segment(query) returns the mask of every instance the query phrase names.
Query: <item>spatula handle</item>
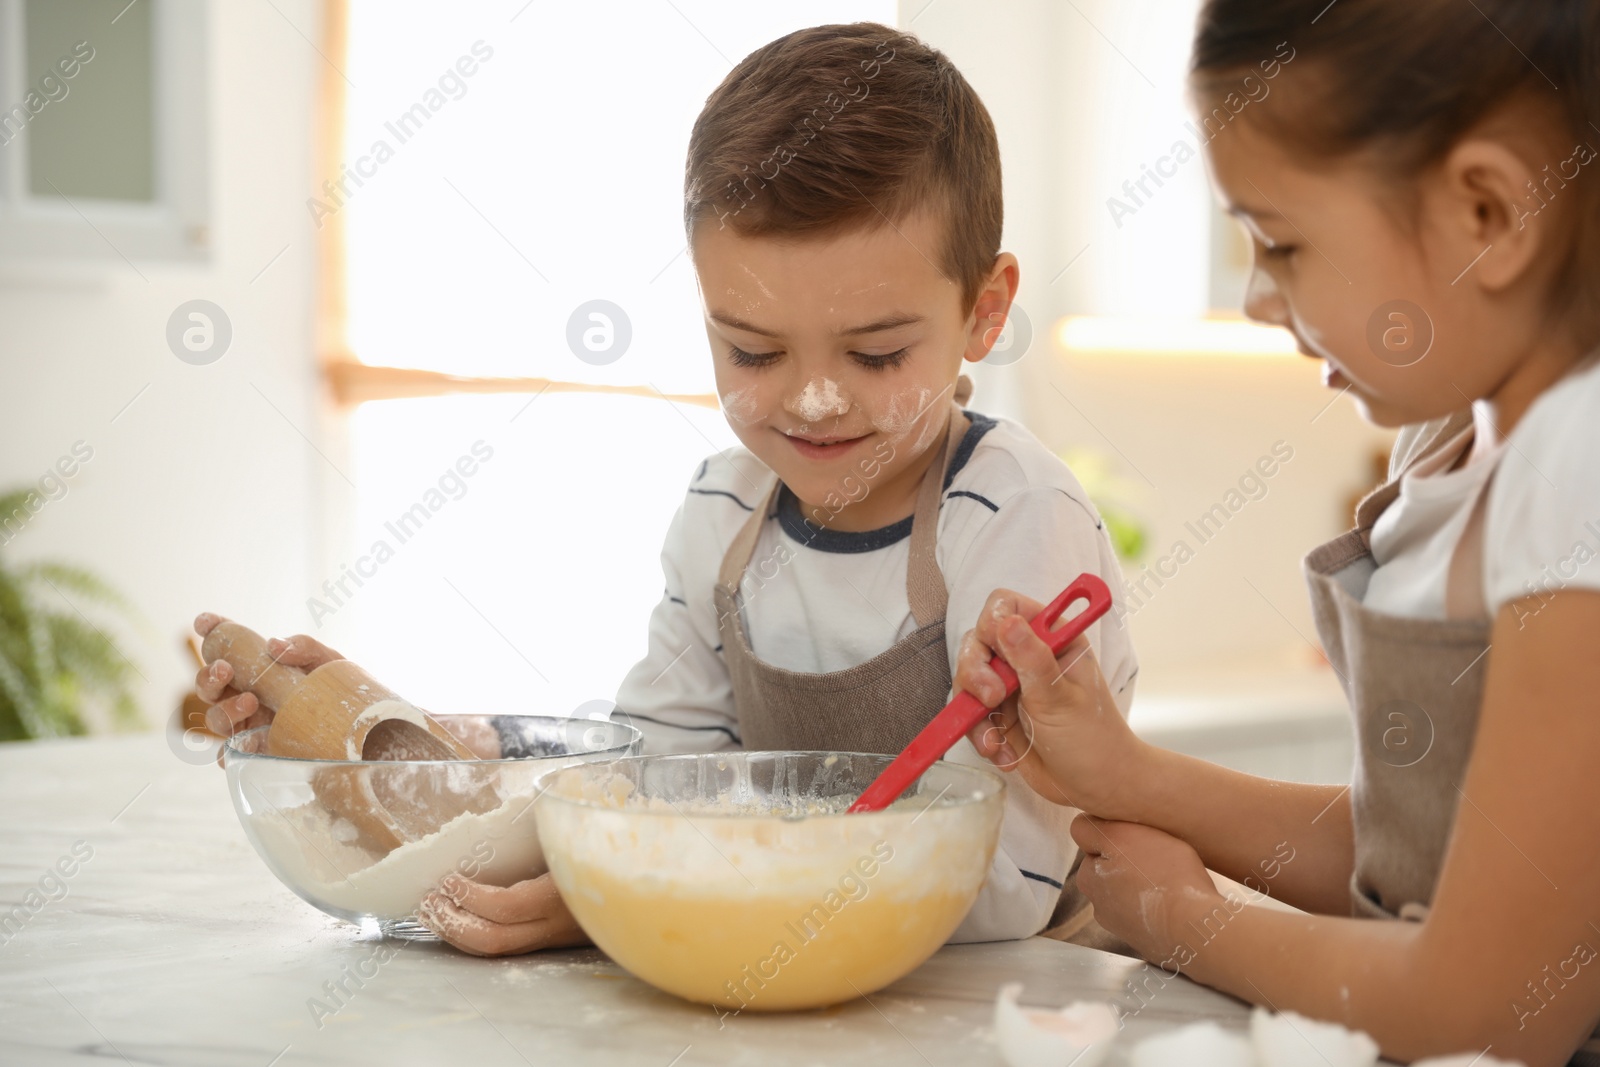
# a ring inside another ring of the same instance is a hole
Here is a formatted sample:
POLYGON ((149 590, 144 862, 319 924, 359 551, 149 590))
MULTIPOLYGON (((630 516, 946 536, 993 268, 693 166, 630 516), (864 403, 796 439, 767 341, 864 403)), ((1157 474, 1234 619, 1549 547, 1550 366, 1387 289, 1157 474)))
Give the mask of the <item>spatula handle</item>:
POLYGON ((305 671, 278 663, 267 649, 265 638, 241 624, 225 621, 218 624, 205 638, 201 650, 204 661, 209 664, 219 659, 227 661, 233 669, 232 687, 255 694, 262 705, 275 710, 281 707, 290 694, 305 678, 305 671))
MULTIPOLYGON (((976 696, 964 691, 956 695, 868 787, 848 811, 860 812, 884 810, 991 711, 976 696)), ((1086 573, 1079 576, 1031 621, 1032 627, 1057 657, 1111 607, 1111 591, 1098 576, 1086 573), (1050 629, 1071 603, 1079 600, 1088 601, 1084 609, 1058 630, 1050 629)), ((989 664, 1002 679, 1008 697, 1017 692, 1020 683, 1015 670, 997 653, 989 664)))

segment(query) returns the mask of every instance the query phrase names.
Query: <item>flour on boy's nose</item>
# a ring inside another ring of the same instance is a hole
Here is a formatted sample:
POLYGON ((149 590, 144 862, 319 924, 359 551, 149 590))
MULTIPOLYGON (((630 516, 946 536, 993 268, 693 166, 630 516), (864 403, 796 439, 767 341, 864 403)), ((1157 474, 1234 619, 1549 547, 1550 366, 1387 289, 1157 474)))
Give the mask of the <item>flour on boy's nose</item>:
POLYGON ((850 410, 850 398, 841 392, 838 382, 826 378, 814 377, 808 381, 803 391, 788 403, 788 408, 808 423, 830 417, 842 416, 850 410))

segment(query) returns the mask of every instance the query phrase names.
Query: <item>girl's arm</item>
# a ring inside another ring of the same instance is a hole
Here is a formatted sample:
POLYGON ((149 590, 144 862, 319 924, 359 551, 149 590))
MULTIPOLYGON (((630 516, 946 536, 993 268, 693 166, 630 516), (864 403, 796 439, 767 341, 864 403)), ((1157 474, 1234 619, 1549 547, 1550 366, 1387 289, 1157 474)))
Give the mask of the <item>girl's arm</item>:
POLYGON ((1097 919, 1155 960, 1172 956, 1192 977, 1258 1004, 1338 1021, 1371 1034, 1390 1057, 1401 1059, 1472 1050, 1541 1067, 1565 1063, 1600 1017, 1600 664, 1594 637, 1600 633, 1600 593, 1564 590, 1541 606, 1536 600, 1508 604, 1497 617, 1485 695, 1473 756, 1458 791, 1459 811, 1431 911, 1421 924, 1298 916, 1226 903, 1204 881, 1198 858, 1180 842, 1127 823, 1093 827, 1092 838, 1110 843, 1110 853, 1087 863, 1080 884, 1096 905, 1097 919), (1141 867, 1162 884, 1153 904, 1141 867))
POLYGON ((1254 777, 1151 746, 1135 736, 1116 706, 1087 639, 1081 638, 1057 660, 1026 623, 1043 605, 1006 589, 991 595, 974 630, 965 635, 954 683, 996 708, 1002 685, 987 661, 998 650, 1022 678, 1022 698, 1007 701, 969 735, 976 749, 1006 770, 1016 770, 1039 795, 1104 818, 1144 823, 1189 841, 1213 870, 1305 910, 1348 914, 1348 883, 1353 865, 1351 818, 1346 787, 1290 784, 1254 777))
POLYGON ((1130 781, 1127 807, 1132 821, 1158 828, 1189 843, 1210 868, 1255 890, 1312 913, 1346 915, 1350 912, 1349 882, 1355 865, 1349 787, 1281 782, 1241 773, 1189 756, 1145 745, 1148 750, 1136 793, 1130 781))

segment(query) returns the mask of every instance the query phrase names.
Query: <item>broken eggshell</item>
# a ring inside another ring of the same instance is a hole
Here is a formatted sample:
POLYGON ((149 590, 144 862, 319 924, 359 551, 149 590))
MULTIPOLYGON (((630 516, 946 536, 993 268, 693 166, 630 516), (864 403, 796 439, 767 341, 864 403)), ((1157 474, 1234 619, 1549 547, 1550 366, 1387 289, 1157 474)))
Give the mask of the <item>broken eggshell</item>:
POLYGON ((1313 1020, 1291 1012, 1275 1014, 1258 1007, 1251 1015, 1251 1036, 1259 1062, 1277 1067, 1371 1067, 1377 1063, 1379 1048, 1372 1038, 1363 1032, 1353 1031, 1338 1024, 1313 1020))
POLYGON ((1111 1004, 1079 1001, 1055 1012, 1027 1009, 1016 1004, 1023 986, 1012 982, 1002 987, 996 1002, 995 1027, 1001 1056, 1009 1067, 1097 1067, 1108 1055, 1120 1026, 1118 1014, 1111 1004))
POLYGON ((1189 1025, 1173 1031, 1146 1039, 1134 1047, 1129 1061, 1132 1067, 1255 1067, 1256 1061, 1250 1042, 1243 1035, 1226 1030, 1214 1023, 1207 1022, 1189 1025))

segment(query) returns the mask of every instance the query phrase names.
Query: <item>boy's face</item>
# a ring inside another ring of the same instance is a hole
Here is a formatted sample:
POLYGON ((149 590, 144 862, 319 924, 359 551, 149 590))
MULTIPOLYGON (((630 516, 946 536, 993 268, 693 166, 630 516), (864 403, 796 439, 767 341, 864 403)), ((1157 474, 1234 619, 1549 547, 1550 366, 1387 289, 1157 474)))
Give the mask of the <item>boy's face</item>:
POLYGON ((742 444, 775 471, 808 509, 808 517, 843 528, 868 528, 908 499, 907 485, 920 476, 947 423, 953 389, 963 359, 982 360, 998 335, 1017 280, 1014 257, 1002 256, 975 309, 964 308, 959 286, 936 267, 944 236, 940 217, 921 212, 900 222, 811 238, 743 236, 708 219, 695 229, 693 251, 723 411, 742 444), (873 521, 827 522, 843 512, 873 521))

